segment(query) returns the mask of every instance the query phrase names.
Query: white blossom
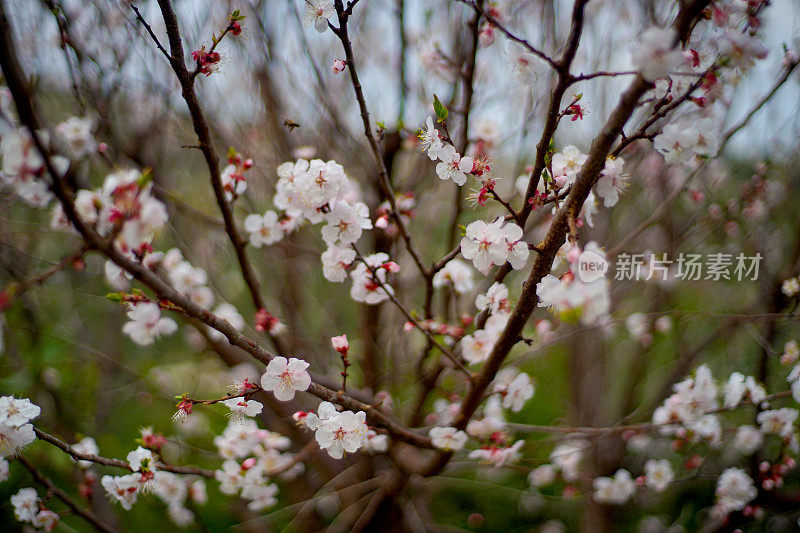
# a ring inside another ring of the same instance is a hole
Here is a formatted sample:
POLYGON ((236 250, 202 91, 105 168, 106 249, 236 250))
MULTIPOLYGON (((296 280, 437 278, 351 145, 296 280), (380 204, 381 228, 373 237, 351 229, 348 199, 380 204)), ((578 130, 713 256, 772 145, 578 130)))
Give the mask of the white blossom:
POLYGON ((18 427, 39 416, 41 409, 26 398, 21 398, 17 399, 12 396, 4 396, 0 398, 0 423, 13 427, 18 427))
POLYGON ((452 145, 447 144, 437 153, 440 160, 436 167, 437 176, 442 180, 451 180, 461 187, 467 180, 466 174, 471 173, 473 166, 473 161, 471 157, 458 154, 452 145))
POLYGON ((570 145, 555 153, 552 158, 551 163, 555 185, 560 188, 573 184, 580 169, 588 157, 586 154, 581 153, 577 147, 570 145))
POLYGON ((337 201, 333 205, 329 212, 324 215, 327 225, 322 228, 322 234, 323 238, 328 245, 345 245, 354 243, 360 238, 363 229, 372 229, 372 223, 369 216, 369 208, 363 203, 359 202, 353 205, 343 201, 337 201))
POLYGON ((624 159, 609 157, 606 161, 605 166, 601 173, 596 185, 596 191, 598 196, 603 199, 605 207, 613 207, 617 203, 619 196, 625 189, 627 185, 628 175, 623 172, 624 166, 624 159))
POLYGON ((307 370, 309 363, 301 359, 295 358, 286 359, 285 357, 278 356, 271 360, 267 367, 266 371, 261 378, 261 385, 264 390, 272 391, 277 399, 281 401, 287 401, 293 399, 295 395, 295 391, 303 391, 307 390, 311 383, 311 378, 307 370))
POLYGON ((56 134, 65 142, 67 150, 72 157, 79 158, 89 155, 97 150, 97 143, 92 133, 93 125, 92 119, 87 117, 77 117, 73 116, 56 126, 56 134))
POLYGON ((657 492, 663 492, 674 479, 674 472, 668 459, 650 459, 645 464, 645 484, 657 492))
POLYGON ((495 282, 489 288, 486 293, 477 295, 475 302, 476 308, 481 311, 489 309, 490 313, 495 314, 501 312, 506 313, 510 311, 509 293, 508 289, 503 283, 495 282))
POLYGON ((750 425, 742 425, 737 428, 732 445, 737 452, 745 456, 750 455, 760 448, 763 442, 763 435, 758 429, 750 425))
POLYGON ((502 395, 502 408, 510 409, 514 412, 519 412, 527 400, 534 396, 534 387, 528 374, 521 372, 514 368, 509 367, 498 372, 494 385, 493 391, 502 395))
POLYGON ((333 0, 305 0, 306 5, 304 18, 305 22, 313 24, 317 32, 322 33, 328 28, 328 20, 336 15, 333 0))
POLYGON ((0 425, 0 457, 7 457, 12 456, 36 439, 36 436, 32 425, 28 423, 15 427, 2 422, 0 425))
POLYGON ((583 454, 589 444, 585 441, 577 439, 565 441, 557 445, 550 454, 549 459, 562 473, 562 475, 567 482, 573 482, 578 478, 580 465, 583 459, 583 454))
POLYGON ((468 458, 491 463, 496 467, 499 467, 516 462, 520 456, 519 450, 525 442, 522 440, 518 440, 513 445, 506 447, 491 446, 478 449, 469 453, 468 458))
POLYGON ((797 295, 800 291, 800 278, 796 277, 792 277, 787 279, 782 282, 781 288, 781 292, 788 297, 792 297, 797 295))
POLYGON ((251 214, 246 217, 244 221, 244 228, 249 234, 249 241, 254 247, 258 248, 263 245, 267 246, 280 241, 283 237, 284 233, 279 224, 278 215, 273 211, 266 211, 263 215, 255 214, 251 214))
MULTIPOLYGON (((226 302, 220 304, 213 310, 213 314, 219 318, 226 321, 237 331, 241 331, 244 327, 246 323, 244 318, 232 304, 226 302)), ((219 341, 225 338, 224 334, 216 330, 217 329, 208 328, 208 335, 213 339, 219 341)))
POLYGON ((56 513, 47 509, 41 509, 34 517, 31 521, 33 527, 47 531, 52 531, 58 523, 60 519, 59 515, 56 513))
POLYGON ((137 499, 140 489, 140 476, 136 474, 130 474, 123 476, 114 476, 106 475, 101 478, 101 484, 111 499, 117 502, 126 510, 130 510, 137 499))
POLYGON ((326 279, 333 282, 343 282, 347 277, 347 269, 352 263, 356 256, 356 252, 352 248, 333 245, 329 245, 326 251, 321 254, 321 258, 323 266, 323 274, 326 279))
POLYGON ((435 447, 447 451, 456 451, 462 449, 468 438, 465 432, 452 427, 434 427, 429 430, 429 436, 431 437, 432 443, 435 447))
POLYGON ((11 496, 10 500, 13 507, 16 518, 22 522, 31 522, 36 515, 39 509, 39 498, 37 492, 34 488, 22 488, 15 494, 11 496))
POLYGON ((441 140, 438 132, 434 126, 433 119, 429 116, 426 120, 426 125, 425 130, 421 130, 419 134, 420 145, 424 151, 425 149, 429 158, 434 161, 440 158, 440 154, 444 146, 443 142, 441 140))
POLYGON ((156 472, 155 461, 155 457, 151 451, 140 446, 128 454, 126 458, 133 472, 156 472))
MULTIPOLYGON (((91 437, 87 436, 82 438, 79 442, 73 445, 72 448, 79 453, 93 455, 99 455, 99 448, 96 443, 96 441, 91 437)), ((78 462, 79 467, 86 469, 93 465, 92 461, 80 460, 78 462)))
POLYGON ((173 333, 177 330, 177 323, 172 319, 168 317, 162 317, 158 304, 150 302, 142 302, 134 304, 129 304, 127 315, 130 321, 123 325, 123 332, 129 336, 134 342, 140 345, 149 345, 153 343, 155 339, 163 335, 169 335, 173 333))
POLYGON ((720 476, 717 482, 716 491, 717 503, 726 513, 737 510, 741 510, 751 501, 757 496, 757 489, 753 484, 753 480, 742 470, 738 468, 727 468, 720 476))
POLYGON ((369 430, 365 422, 366 414, 362 411, 355 413, 349 411, 337 412, 332 403, 322 401, 316 414, 310 412, 306 417, 306 426, 315 431, 315 437, 321 448, 326 449, 331 457, 339 459, 343 456, 344 452, 354 452, 364 445, 369 430))
POLYGON ((260 402, 253 400, 246 400, 243 398, 239 397, 229 399, 222 402, 229 410, 229 417, 233 423, 240 424, 248 417, 253 417, 261 413, 263 406, 260 402))
POLYGON ((528 480, 531 485, 536 488, 540 488, 549 485, 554 482, 557 474, 557 468, 550 464, 543 464, 531 471, 528 476, 528 480))
POLYGON ((597 502, 617 505, 621 505, 627 502, 635 492, 635 483, 628 471, 620 468, 613 477, 599 477, 594 479, 593 483, 594 493, 593 497, 597 502))
POLYGON ((798 417, 798 410, 790 408, 782 408, 778 409, 761 411, 756 418, 762 432, 768 434, 774 434, 788 439, 792 434, 794 430, 794 423, 798 417))
POLYGON ((673 29, 653 26, 641 33, 639 45, 633 50, 633 62, 645 79, 652 82, 667 76, 684 61, 681 51, 676 48, 676 35, 673 29))
POLYGON ((447 263, 444 268, 437 272, 434 276, 432 281, 434 288, 440 288, 450 283, 454 290, 460 294, 464 294, 470 291, 474 288, 473 275, 473 269, 466 263, 458 259, 454 259, 447 263))

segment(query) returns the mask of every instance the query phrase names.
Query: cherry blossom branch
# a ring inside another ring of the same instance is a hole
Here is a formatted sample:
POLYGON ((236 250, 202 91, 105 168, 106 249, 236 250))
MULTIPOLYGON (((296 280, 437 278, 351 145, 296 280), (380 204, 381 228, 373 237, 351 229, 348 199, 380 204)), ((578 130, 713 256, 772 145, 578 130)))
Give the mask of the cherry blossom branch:
POLYGON ((655 108, 651 114, 639 127, 633 135, 627 136, 623 135, 619 145, 610 154, 616 158, 625 148, 636 140, 652 138, 652 135, 646 133, 648 129, 659 120, 665 117, 668 113, 677 108, 690 99, 693 93, 701 84, 705 76, 715 68, 713 64, 695 80, 683 94, 668 103, 663 99, 655 108))
POLYGON ((516 212, 511 205, 507 201, 502 199, 492 187, 489 191, 493 198, 499 203, 507 210, 509 214, 507 217, 511 220, 516 220, 516 212))
MULTIPOLYGON (((738 131, 745 127, 754 116, 777 92, 789 78, 794 69, 798 66, 797 61, 787 67, 783 75, 776 81, 771 90, 762 97, 751 109, 740 122, 730 128, 722 134, 720 142, 715 153, 685 177, 682 183, 663 201, 659 205, 653 213, 633 230, 625 235, 621 241, 607 252, 607 257, 613 257, 634 239, 640 235, 648 228, 660 220, 690 183, 709 162, 719 157, 730 140, 738 131)), ((620 145, 613 153, 620 153, 624 146, 620 145)))
MULTIPOLYGON (((630 431, 650 431, 669 426, 680 425, 679 421, 670 420, 662 423, 616 424, 611 426, 601 427, 573 426, 555 426, 508 423, 507 426, 512 430, 529 433, 574 434, 582 434, 600 437, 611 434, 624 433, 630 431)), ((746 406, 759 407, 749 400, 733 406, 725 406, 703 411, 699 415, 709 415, 732 411, 746 406)), ((767 395, 761 402, 790 397, 792 393, 791 389, 767 395)))
MULTIPOLYGON (((483 0, 478 0, 475 5, 477 9, 473 18, 468 25, 470 32, 470 48, 467 55, 466 71, 462 69, 460 64, 457 65, 464 96, 461 104, 463 111, 457 146, 453 143, 457 153, 462 154, 466 152, 469 142, 469 128, 470 114, 474 92, 474 82, 479 41, 481 12, 483 0)), ((463 208, 463 204, 461 186, 456 185, 454 189, 453 210, 451 217, 450 228, 448 240, 448 248, 452 248, 456 243, 458 235, 458 224, 463 208)), ((443 121, 444 128, 447 134, 447 122, 443 121)), ((457 87, 457 83, 453 90, 455 96, 457 87)))
POLYGON ((787 66, 782 76, 778 79, 769 92, 764 95, 739 122, 732 126, 722 134, 720 145, 717 153, 721 153, 723 148, 727 145, 728 141, 739 131, 747 125, 750 121, 767 102, 770 101, 780 88, 784 85, 800 62, 794 62, 787 66))
POLYGON ((524 229, 525 223, 533 207, 530 202, 537 190, 540 177, 546 166, 546 157, 552 140, 558 127, 561 102, 566 91, 572 82, 569 70, 576 54, 582 33, 584 20, 584 9, 588 0, 576 0, 573 8, 571 29, 567 44, 561 57, 555 66, 558 78, 556 85, 551 93, 542 134, 536 149, 536 156, 533 168, 530 174, 522 208, 517 215, 517 224, 524 229))
POLYGON ((210 400, 205 400, 195 399, 184 396, 180 397, 181 400, 195 405, 212 405, 236 398, 248 398, 264 390, 260 386, 256 384, 247 383, 249 387, 245 390, 240 392, 230 393, 222 397, 210 400))
POLYGON ((607 71, 599 71, 588 74, 582 74, 577 76, 573 76, 571 79, 573 83, 577 83, 583 81, 590 80, 599 77, 615 77, 631 75, 636 75, 639 73, 636 71, 619 71, 615 72, 607 71))
POLYGON ((430 332, 416 319, 394 295, 392 290, 377 275, 377 270, 368 263, 358 249, 354 243, 352 246, 357 256, 371 273, 373 278, 380 286, 390 299, 406 318, 410 322, 425 335, 426 339, 436 347, 449 359, 471 380, 475 377, 464 364, 459 359, 459 358, 432 336, 430 332))
POLYGON ((65 256, 57 263, 46 269, 33 277, 25 279, 19 282, 13 282, 5 288, 5 292, 10 299, 6 306, 19 297, 33 286, 43 284, 54 275, 76 261, 80 260, 87 251, 88 247, 84 245, 74 252, 65 256))
POLYGON ((482 7, 478 6, 474 0, 454 0, 457 2, 466 5, 483 16, 495 27, 499 30, 511 40, 523 46, 530 52, 546 62, 555 70, 559 70, 559 64, 543 52, 531 45, 528 41, 517 36, 512 33, 507 29, 495 18, 486 12, 482 7))
POLYGON ((409 253, 423 276, 428 277, 428 272, 415 248, 412 243, 411 237, 399 212, 395 196, 381 152, 372 130, 369 113, 363 93, 356 66, 351 42, 348 33, 348 21, 356 2, 350 2, 345 10, 342 0, 335 0, 334 4, 336 9, 339 26, 330 25, 332 31, 339 38, 345 54, 347 66, 362 120, 364 131, 374 157, 379 179, 379 184, 385 198, 390 204, 390 214, 396 225, 409 253))
POLYGON ((48 489, 48 493, 54 495, 66 505, 77 515, 93 526, 97 530, 106 533, 115 533, 116 530, 102 522, 100 518, 91 511, 80 506, 65 492, 54 484, 51 480, 44 475, 29 461, 24 456, 20 455, 15 459, 28 470, 36 481, 48 489))
MULTIPOLYGON (((212 45, 208 51, 209 55, 216 51, 217 47, 224 38, 234 27, 235 20, 231 19, 223 32, 219 37, 213 36, 213 40, 212 45)), ((195 70, 191 72, 190 77, 192 81, 203 71, 202 67, 198 60, 195 70)))
MULTIPOLYGON (((160 299, 165 299, 182 308, 185 313, 222 333, 231 344, 243 349, 265 365, 274 357, 255 341, 238 332, 229 322, 218 317, 175 290, 160 277, 140 263, 124 255, 109 241, 100 236, 93 227, 86 224, 77 213, 72 193, 65 189, 61 179, 69 179, 73 169, 68 168, 64 177, 56 169, 50 156, 39 135, 40 123, 34 107, 33 98, 27 87, 26 80, 15 53, 9 25, 0 1, 0 47, 7 51, 0 55, 0 65, 17 109, 22 124, 26 126, 37 149, 42 156, 45 167, 52 179, 49 184, 51 191, 62 206, 65 215, 89 246, 101 252, 113 262, 156 293, 160 299)), ((411 431, 397 423, 371 405, 365 404, 343 394, 312 382, 308 389, 309 393, 323 400, 338 404, 347 409, 365 412, 372 424, 383 427, 394 437, 425 448, 433 447, 429 439, 411 431)))
MULTIPOLYGON (((211 138, 209 127, 204 115, 194 88, 195 74, 189 72, 185 66, 183 47, 178 22, 169 0, 159 0, 159 5, 164 19, 171 52, 170 63, 181 86, 183 98, 187 105, 198 140, 198 146, 203 154, 210 176, 216 200, 223 218, 226 231, 233 246, 243 278, 249 290, 256 311, 266 308, 261 292, 259 283, 245 249, 247 242, 239 233, 230 203, 226 199, 219 166, 219 159, 215 151, 211 138)), ((266 331, 280 355, 285 355, 286 349, 280 339, 266 331)))
MULTIPOLYGON (((34 427, 34 431, 39 439, 49 443, 65 452, 75 460, 83 460, 98 464, 120 468, 130 471, 133 471, 128 462, 120 459, 107 458, 93 454, 84 453, 76 450, 74 447, 62 441, 56 437, 34 427)), ((160 461, 156 464, 158 469, 168 471, 173 473, 191 475, 197 475, 208 478, 214 478, 214 471, 192 466, 173 466, 160 461)))
MULTIPOLYGON (((521 332, 538 302, 536 286, 550 271, 557 252, 564 242, 570 217, 575 218, 596 182, 615 141, 635 110, 640 99, 652 85, 638 75, 622 95, 616 107, 600 132, 593 142, 586 160, 578 173, 571 192, 563 205, 556 214, 545 238, 539 245, 543 252, 536 256, 534 264, 524 285, 519 299, 510 316, 506 326, 496 342, 486 362, 462 401, 458 416, 453 425, 459 429, 464 429, 484 398, 484 394, 511 350, 519 340, 521 332)), ((687 38, 694 19, 700 15, 709 0, 695 0, 683 4, 674 24, 679 40, 687 38)), ((432 475, 438 473, 452 457, 452 453, 441 453, 425 468, 424 475, 432 475)), ((574 8, 572 35, 580 35, 585 2, 577 0, 574 8)), ((551 106, 550 112, 557 116, 558 111, 551 106)), ((535 187, 533 178, 528 190, 535 187)), ((565 56, 567 68, 571 60, 565 56)), ((572 55, 577 49, 577 37, 572 55)))
POLYGON ((158 38, 153 31, 151 27, 144 17, 141 14, 137 6, 132 4, 131 3, 131 7, 135 13, 138 20, 143 26, 153 41, 157 48, 164 56, 171 65, 173 60, 172 57, 163 46, 158 38))

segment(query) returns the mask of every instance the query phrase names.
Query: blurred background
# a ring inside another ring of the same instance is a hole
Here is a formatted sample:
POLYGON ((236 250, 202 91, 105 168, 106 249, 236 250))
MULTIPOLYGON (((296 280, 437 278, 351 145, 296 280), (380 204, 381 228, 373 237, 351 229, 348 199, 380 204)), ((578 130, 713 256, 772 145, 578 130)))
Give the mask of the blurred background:
MULTIPOLYGON (((771 392, 788 388, 778 362, 784 343, 800 334, 796 318, 778 317, 790 305, 779 284, 799 271, 800 241, 798 154, 800 89, 796 72, 714 159, 693 174, 664 162, 648 143, 637 143, 623 153, 631 183, 614 210, 600 208, 592 227, 582 229, 582 238, 620 253, 727 253, 763 256, 757 281, 613 282, 612 322, 602 329, 559 323, 550 341, 517 346, 510 360, 536 380, 536 396, 508 420, 525 424, 601 426, 648 421, 675 382, 705 362, 721 380, 734 370, 759 377, 771 392), (624 323, 632 313, 642 313, 648 336, 633 335, 624 323)), ((102 257, 91 255, 25 292, 1 314, 0 393, 29 397, 43 409, 37 425, 71 443, 91 434, 106 457, 124 457, 144 426, 169 436, 165 456, 172 463, 217 468, 220 462, 212 440, 228 423, 221 408, 202 409, 187 426, 170 422, 176 395, 219 397, 233 376, 258 376, 264 370, 243 353, 225 346, 223 357, 193 325, 182 323, 179 333, 143 349, 120 335, 125 309, 106 299, 102 257)), ((156 241, 158 250, 178 247, 192 264, 206 270, 217 301, 233 303, 247 319, 247 336, 269 342, 252 328, 253 309, 226 237, 180 89, 170 68, 124 1, 6 0, 24 70, 32 77, 44 121, 51 127, 74 115, 93 118, 96 138, 109 146, 105 156, 81 162, 80 178, 94 188, 115 168, 153 168, 155 194, 168 206, 171 221, 156 241)), ((535 83, 526 86, 513 74, 517 47, 499 34, 493 44, 476 48, 474 92, 467 114, 462 69, 470 62, 472 10, 454 1, 363 0, 355 11, 350 31, 365 95, 396 192, 414 192, 418 202, 409 228, 426 263, 440 259, 458 242, 449 229, 455 185, 437 180, 433 165, 414 140, 436 94, 451 109, 450 134, 473 148, 479 142, 490 156, 499 194, 519 208, 524 195, 514 185, 533 160, 553 79, 544 64, 534 64, 535 83)), ((235 8, 245 15, 243 35, 220 44, 221 68, 196 85, 218 150, 232 148, 255 161, 247 191, 235 206, 236 218, 272 208, 277 165, 299 157, 337 160, 360 189, 374 215, 380 203, 375 171, 347 74, 334 75, 329 66, 343 55, 337 39, 304 23, 302 0, 180 1, 174 2, 187 53, 210 43, 235 8)), ((633 531, 699 531, 713 502, 714 475, 701 472, 660 495, 620 508, 598 506, 582 496, 566 497, 561 484, 539 492, 530 489, 526 474, 546 460, 559 435, 528 433, 520 464, 499 469, 456 458, 441 475, 416 483, 385 511, 385 522, 409 530, 530 531, 596 530, 633 531)), ((305 228, 275 246, 250 250, 267 302, 287 326, 290 349, 335 383, 342 363, 330 346, 329 337, 346 333, 355 352, 371 363, 351 366, 352 386, 366 394, 389 393, 396 417, 406 421, 417 397, 417 364, 425 338, 402 330, 405 320, 389 302, 372 308, 351 301, 347 287, 324 280, 318 255, 326 248, 317 230, 305 228)), ((347 509, 366 494, 355 482, 385 468, 386 457, 354 454, 339 462, 310 461, 300 479, 280 483, 279 506, 255 514, 241 501, 221 494, 210 480, 209 503, 194 510, 197 531, 294 531, 348 528, 347 509)), ((668 23, 676 11, 675 2, 652 0, 591 1, 586 28, 573 73, 631 69, 630 50, 642 27, 668 23)), ((77 249, 76 237, 50 229, 50 211, 30 209, 7 189, 0 189, 0 288, 30 279, 77 249)), ((720 135, 739 122, 780 77, 783 49, 798 33, 800 6, 793 0, 774 0, 765 13, 759 34, 771 52, 707 111, 720 135)), ((508 28, 548 53, 555 53, 568 34, 571 0, 510 0, 495 3, 508 28)), ((584 120, 563 122, 554 140, 557 150, 572 144, 585 152, 627 79, 599 77, 572 87, 590 107, 584 120)), ((155 498, 142 498, 130 513, 115 512, 99 490, 90 498, 97 513, 127 532, 166 527, 165 506, 155 498)), ((376 231, 362 237, 363 249, 389 250, 402 268, 394 287, 408 307, 419 308, 425 294, 397 236, 376 231)), ((606 476, 622 466, 640 472, 643 460, 618 437, 597 439, 588 472, 606 476)), ((39 442, 25 454, 73 495, 81 478, 69 457, 39 442)), ((799 478, 787 477, 786 501, 777 502, 753 531, 797 531, 799 478)), ((293 410, 315 408, 315 399, 301 396, 295 405, 269 405, 261 425, 294 437, 293 410)), ((474 300, 439 291, 435 297, 436 318, 450 322, 475 313, 474 300)), ((12 480, 0 484, 0 523, 4 532, 18 529, 8 497, 28 483, 25 471, 12 469, 12 480)), ((445 374, 425 404, 425 412, 462 384, 455 372, 445 374)), ((165 43, 163 20, 155 2, 134 2, 165 43)), ((464 207, 461 224, 502 214, 502 206, 464 207)), ((533 243, 548 229, 549 211, 535 213, 528 226, 533 243)), ((709 455, 709 472, 736 460, 727 453, 709 455)), ((508 275, 513 299, 527 270, 508 275)), ((478 275, 477 294, 492 284, 478 275)), ((82 522, 71 519, 68 527, 86 531, 82 522)), ((545 308, 534 319, 553 319, 545 308)), ((725 416, 753 418, 750 411, 725 416)))

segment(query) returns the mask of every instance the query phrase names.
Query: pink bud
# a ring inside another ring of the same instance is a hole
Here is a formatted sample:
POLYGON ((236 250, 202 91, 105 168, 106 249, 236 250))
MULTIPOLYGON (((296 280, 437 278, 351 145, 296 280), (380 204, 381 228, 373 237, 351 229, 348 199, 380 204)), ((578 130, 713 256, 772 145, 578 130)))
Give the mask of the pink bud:
POLYGON ((404 332, 408 333, 408 332, 412 331, 415 327, 413 323, 409 321, 406 321, 403 327, 404 332))
POLYGON ((575 246, 571 247, 566 256, 569 263, 574 263, 578 260, 580 255, 582 251, 581 250, 578 246, 575 246))
POLYGON ((344 61, 340 59, 335 59, 331 67, 331 70, 333 74, 339 74, 344 71, 345 67, 345 63, 344 61))
POLYGON ((342 355, 346 355, 348 351, 349 347, 349 343, 345 333, 339 336, 335 336, 331 338, 331 343, 334 349, 342 355))
POLYGON ((767 479, 762 482, 762 486, 766 491, 772 490, 775 486, 775 485, 774 481, 770 479, 767 479))
POLYGON ((381 266, 384 268, 389 272, 394 273, 399 272, 400 268, 398 264, 396 262, 390 261, 385 263, 381 266))
POLYGON ((242 464, 242 468, 246 470, 254 466, 257 462, 256 458, 252 457, 249 458, 245 460, 244 460, 242 464))
POLYGON ((488 47, 492 45, 495 41, 495 35, 493 26, 489 24, 485 24, 479 34, 479 39, 480 45, 484 47, 488 47))
POLYGON ((375 220, 375 227, 379 228, 380 229, 384 229, 389 226, 388 225, 388 215, 382 215, 382 216, 375 220))

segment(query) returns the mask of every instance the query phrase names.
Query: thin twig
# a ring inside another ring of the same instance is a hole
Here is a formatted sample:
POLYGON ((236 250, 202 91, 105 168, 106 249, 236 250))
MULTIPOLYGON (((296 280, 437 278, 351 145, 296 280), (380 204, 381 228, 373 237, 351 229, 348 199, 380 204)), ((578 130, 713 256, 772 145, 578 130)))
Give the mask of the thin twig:
POLYGON ((115 533, 116 530, 102 522, 100 518, 91 511, 80 506, 65 492, 54 484, 50 479, 45 476, 29 461, 22 455, 16 457, 16 460, 26 468, 37 482, 47 487, 49 493, 55 496, 70 508, 74 513, 82 518, 99 531, 106 533, 115 533))
POLYGON ((343 6, 342 0, 336 0, 335 5, 339 24, 338 28, 331 25, 331 29, 341 42, 345 53, 346 63, 359 108, 365 135, 368 140, 377 168, 380 186, 384 196, 390 206, 390 214, 396 225, 409 253, 424 277, 430 276, 419 255, 413 245, 411 237, 399 212, 394 191, 390 182, 384 161, 376 139, 372 131, 370 116, 363 93, 356 66, 351 42, 348 33, 348 19, 356 2, 350 2, 346 10, 343 6))
POLYGON ((137 18, 144 27, 159 50, 170 63, 172 63, 172 58, 170 55, 160 42, 156 35, 154 33, 151 27, 141 14, 137 6, 132 4, 131 7, 136 14, 137 18))
POLYGON ((511 40, 520 44, 533 54, 545 61, 553 68, 559 70, 559 64, 543 52, 532 45, 526 40, 515 35, 505 28, 497 19, 493 17, 480 7, 472 0, 455 0, 469 7, 483 15, 492 25, 498 29, 511 40))

